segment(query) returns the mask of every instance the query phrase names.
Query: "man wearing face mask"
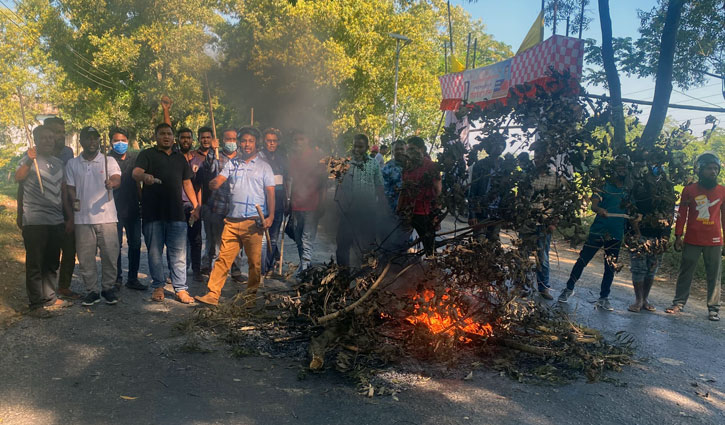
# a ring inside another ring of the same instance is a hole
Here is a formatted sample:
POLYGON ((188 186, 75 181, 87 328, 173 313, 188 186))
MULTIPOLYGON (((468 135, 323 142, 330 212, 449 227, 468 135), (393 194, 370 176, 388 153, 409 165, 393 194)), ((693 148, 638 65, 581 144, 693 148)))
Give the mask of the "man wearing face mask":
MULTIPOLYGON (((202 219, 205 221, 206 243, 205 255, 202 259, 202 273, 209 274, 218 256, 224 224, 224 219, 229 211, 229 184, 225 183, 215 190, 210 187, 210 182, 217 177, 226 164, 228 162, 237 156, 237 131, 231 127, 222 132, 223 139, 218 159, 213 150, 208 153, 202 165, 202 203, 206 198, 208 205, 206 216, 202 219)), ((231 271, 232 277, 238 281, 242 281, 241 266, 241 256, 239 256, 232 266, 231 271)))
POLYGON ((121 171, 114 158, 106 158, 100 151, 100 134, 94 127, 86 127, 81 130, 79 139, 83 150, 79 156, 70 160, 66 166, 66 181, 69 199, 74 201, 65 208, 74 210, 74 218, 77 254, 82 278, 88 291, 82 303, 86 307, 98 303, 103 298, 107 304, 117 304, 118 296, 114 287, 117 275, 116 264, 119 253, 117 218, 115 203, 108 195, 109 191, 118 188, 121 182, 121 171), (98 291, 99 281, 96 265, 96 252, 100 252, 102 271, 100 296, 98 291))
POLYGON ((599 250, 603 249, 605 253, 605 270, 601 284, 600 297, 595 306, 606 311, 614 311, 608 298, 615 273, 614 264, 617 261, 627 219, 626 203, 629 197, 627 185, 630 163, 629 158, 625 155, 618 155, 613 162, 613 175, 603 187, 592 195, 592 203, 591 208, 597 215, 590 228, 589 235, 572 270, 565 288, 558 298, 558 302, 566 303, 573 294, 575 286, 585 267, 599 250))
POLYGON ((115 127, 108 131, 112 149, 109 156, 117 162, 121 171, 121 185, 113 191, 118 220, 118 225, 119 254, 117 260, 117 267, 116 288, 120 288, 123 282, 122 271, 122 261, 120 249, 122 247, 124 228, 128 247, 128 267, 126 287, 137 290, 146 290, 147 286, 143 285, 138 279, 138 273, 140 261, 141 237, 140 192, 140 184, 133 179, 132 174, 138 153, 129 150, 129 132, 122 128, 115 127))
MULTIPOLYGON (((201 273, 201 258, 202 240, 201 229, 202 225, 201 220, 190 220, 192 209, 192 205, 185 193, 182 192, 182 196, 187 224, 187 237, 190 249, 190 256, 193 275, 194 280, 199 282, 203 280, 201 273)), ((191 149, 193 144, 193 132, 187 128, 181 128, 178 132, 178 139, 179 151, 186 159, 192 171, 192 184, 196 195, 197 205, 201 205, 201 182, 199 172, 204 161, 205 157, 197 153, 191 149)))
POLYGON ((683 310, 688 299, 692 280, 699 257, 703 257, 706 272, 708 319, 714 321, 718 321, 720 304, 723 233, 725 222, 722 217, 725 212, 725 187, 718 184, 717 178, 721 168, 721 163, 717 155, 711 152, 705 152, 698 157, 696 163, 698 182, 690 184, 683 189, 679 206, 675 232, 675 249, 682 252, 682 259, 672 306, 666 309, 666 313, 676 314, 683 310))

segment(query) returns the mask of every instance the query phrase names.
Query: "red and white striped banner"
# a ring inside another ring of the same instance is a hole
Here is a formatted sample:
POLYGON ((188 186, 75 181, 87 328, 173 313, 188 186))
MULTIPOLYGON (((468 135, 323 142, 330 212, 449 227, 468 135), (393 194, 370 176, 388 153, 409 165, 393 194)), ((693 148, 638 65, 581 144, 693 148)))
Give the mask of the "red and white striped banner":
POLYGON ((439 77, 442 93, 441 110, 456 110, 463 99, 470 103, 486 104, 497 99, 505 99, 508 95, 508 89, 524 83, 544 83, 551 68, 559 72, 569 71, 573 78, 580 79, 582 75, 584 43, 581 39, 555 35, 550 38, 514 57, 498 63, 484 67, 453 74, 449 74, 439 77))

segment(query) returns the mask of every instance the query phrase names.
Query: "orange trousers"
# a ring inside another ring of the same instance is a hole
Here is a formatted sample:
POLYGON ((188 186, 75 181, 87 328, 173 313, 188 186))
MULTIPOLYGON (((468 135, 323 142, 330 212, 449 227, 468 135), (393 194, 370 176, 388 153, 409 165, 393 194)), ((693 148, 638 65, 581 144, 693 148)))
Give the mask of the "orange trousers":
POLYGON ((261 258, 263 234, 263 229, 259 227, 254 219, 240 221, 225 219, 221 240, 220 252, 212 270, 208 283, 209 292, 219 297, 227 279, 229 271, 241 248, 243 248, 246 254, 249 266, 247 292, 253 292, 257 290, 261 281, 261 258))

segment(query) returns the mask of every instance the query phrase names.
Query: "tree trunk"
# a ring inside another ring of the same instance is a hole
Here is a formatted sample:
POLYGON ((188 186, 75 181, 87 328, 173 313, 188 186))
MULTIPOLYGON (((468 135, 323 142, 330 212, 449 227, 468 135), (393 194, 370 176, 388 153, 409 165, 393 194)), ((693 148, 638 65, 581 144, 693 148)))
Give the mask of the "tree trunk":
POLYGON ((602 35, 602 58, 610 94, 610 107, 611 121, 614 131, 612 146, 615 154, 621 153, 626 150, 626 143, 625 139, 626 133, 621 91, 621 85, 615 60, 612 38, 612 23, 610 13, 608 0, 598 0, 602 35))
POLYGON ((653 103, 646 126, 641 137, 640 143, 641 147, 649 148, 653 147, 662 130, 666 117, 672 89, 672 81, 673 65, 677 34, 681 18, 684 0, 669 0, 662 36, 656 75, 656 82, 653 103))

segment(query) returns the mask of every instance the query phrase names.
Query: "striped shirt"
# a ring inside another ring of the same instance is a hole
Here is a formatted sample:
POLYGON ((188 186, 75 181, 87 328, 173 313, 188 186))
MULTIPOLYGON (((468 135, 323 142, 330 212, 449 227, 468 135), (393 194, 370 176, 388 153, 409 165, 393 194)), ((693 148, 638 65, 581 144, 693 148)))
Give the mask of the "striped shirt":
POLYGON ((37 162, 43 185, 43 193, 41 193, 34 165, 26 153, 20 161, 21 165, 28 162, 31 168, 26 178, 22 183, 23 197, 23 213, 22 222, 23 226, 34 225, 56 225, 64 222, 62 203, 61 190, 64 178, 64 169, 62 161, 55 157, 47 157, 37 156, 37 162))

